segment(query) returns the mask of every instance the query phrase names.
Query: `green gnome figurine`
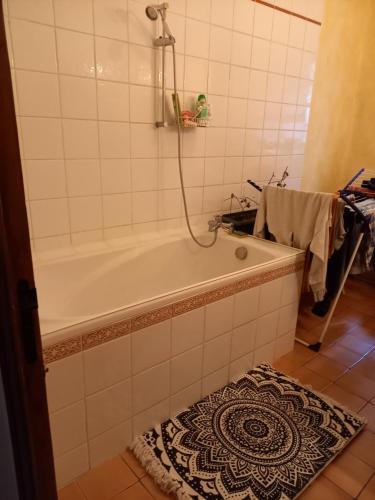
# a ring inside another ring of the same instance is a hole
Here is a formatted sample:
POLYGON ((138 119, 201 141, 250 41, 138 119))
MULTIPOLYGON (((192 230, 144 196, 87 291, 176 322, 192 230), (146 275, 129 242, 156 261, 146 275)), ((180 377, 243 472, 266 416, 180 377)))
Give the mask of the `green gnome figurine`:
POLYGON ((210 106, 207 102, 206 96, 202 94, 198 96, 198 97, 196 105, 196 113, 195 118, 196 116, 197 125, 200 127, 206 127, 209 125, 209 121, 211 114, 210 110, 210 106))

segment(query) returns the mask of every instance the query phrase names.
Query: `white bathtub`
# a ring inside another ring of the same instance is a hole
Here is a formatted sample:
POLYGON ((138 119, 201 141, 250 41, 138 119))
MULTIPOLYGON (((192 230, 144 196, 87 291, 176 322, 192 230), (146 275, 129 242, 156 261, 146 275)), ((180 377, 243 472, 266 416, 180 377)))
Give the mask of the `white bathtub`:
MULTIPOLYGON (((271 269, 279 265, 295 262, 303 256, 303 252, 253 237, 238 238, 221 232, 214 247, 207 249, 200 248, 189 239, 177 235, 152 242, 146 242, 117 249, 111 249, 84 255, 80 254, 37 264, 35 270, 39 304, 39 313, 42 335, 51 334, 45 341, 49 344, 78 333, 89 331, 162 306, 170 302, 220 286, 239 278, 245 278, 266 268, 271 269), (235 250, 240 246, 248 248, 248 256, 243 260, 239 260, 235 255, 235 250)), ((199 237, 202 241, 210 239, 210 235, 199 237)))
POLYGON ((177 234, 155 240, 109 249, 40 262, 35 268, 43 336, 43 354, 48 370, 46 382, 58 486, 62 487, 87 470, 122 452, 135 436, 222 386, 235 376, 262 362, 271 362, 293 349, 304 254, 300 251, 250 237, 240 239, 221 233, 216 244, 212 249, 202 249, 177 234), (245 260, 236 259, 235 249, 244 245, 249 253, 245 260))

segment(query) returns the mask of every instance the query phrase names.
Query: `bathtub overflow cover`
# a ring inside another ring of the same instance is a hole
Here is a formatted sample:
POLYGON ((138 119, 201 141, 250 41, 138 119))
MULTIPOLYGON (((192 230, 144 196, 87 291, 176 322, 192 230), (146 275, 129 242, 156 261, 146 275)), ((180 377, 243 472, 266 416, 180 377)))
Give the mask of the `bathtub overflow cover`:
POLYGON ((248 255, 248 251, 246 247, 241 246, 241 247, 236 248, 235 253, 235 255, 238 259, 242 260, 246 259, 247 255, 248 255))

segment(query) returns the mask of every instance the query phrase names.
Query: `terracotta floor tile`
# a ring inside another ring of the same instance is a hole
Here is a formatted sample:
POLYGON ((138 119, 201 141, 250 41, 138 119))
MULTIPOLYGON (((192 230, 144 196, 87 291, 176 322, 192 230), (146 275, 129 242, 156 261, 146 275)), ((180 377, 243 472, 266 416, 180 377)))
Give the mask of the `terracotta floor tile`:
POLYGON ((113 500, 153 500, 152 496, 144 486, 139 482, 138 482, 113 498, 113 500))
POLYGON ((318 355, 306 364, 305 367, 315 372, 320 375, 333 381, 337 379, 340 376, 347 370, 346 366, 340 363, 321 355, 318 355))
POLYGON ((365 400, 347 391, 340 387, 335 384, 332 384, 322 391, 323 393, 339 403, 353 411, 357 412, 366 404, 365 400))
POLYGON ((273 365, 276 368, 286 374, 290 374, 292 371, 297 369, 316 356, 315 352, 300 344, 295 342, 294 350, 286 355, 278 359, 273 365))
POLYGON ((374 469, 363 462, 353 455, 352 454, 343 452, 343 454, 339 455, 323 472, 324 476, 332 481, 350 495, 354 497, 358 495, 374 473, 374 469))
POLYGON ((351 369, 352 372, 361 374, 371 380, 375 381, 375 359, 374 359, 369 356, 367 356, 363 358, 351 369))
POLYGON ((334 483, 322 475, 321 475, 311 484, 299 498, 302 500, 351 500, 354 498, 345 492, 334 483))
POLYGON ((367 424, 366 428, 371 431, 375 433, 375 405, 368 403, 363 409, 359 412, 362 416, 366 417, 368 421, 367 424))
POLYGON ((149 475, 144 476, 141 480, 142 483, 152 496, 155 500, 171 500, 176 497, 169 495, 168 495, 161 491, 154 481, 153 480, 149 475))
POLYGON ((359 497, 358 496, 358 500, 374 500, 375 498, 375 475, 374 475, 362 491, 359 497))
POLYGON ((359 335, 356 331, 356 327, 345 335, 338 339, 337 343, 348 349, 362 355, 364 355, 371 351, 374 347, 375 343, 375 338, 370 338, 364 335, 359 335))
POLYGON ((62 489, 58 492, 58 500, 86 500, 83 494, 79 488, 75 483, 72 483, 72 484, 62 489))
POLYGON ((146 475, 146 472, 132 452, 133 451, 127 450, 121 455, 122 457, 133 472, 138 478, 141 478, 146 475))
POLYGON ((322 350, 321 354, 348 367, 353 365, 360 360, 362 356, 349 350, 344 347, 337 344, 334 345, 326 349, 322 350))
POLYGON ((109 461, 81 476, 77 481, 79 486, 88 500, 108 500, 125 489, 137 482, 137 478, 130 469, 120 457, 116 457, 115 459, 109 461))
POLYGON ((360 433, 350 444, 347 449, 350 453, 354 455, 375 469, 375 434, 365 428, 360 433))
POLYGON ((310 370, 304 366, 303 366, 292 372, 292 377, 296 378, 301 384, 306 385, 310 385, 314 389, 320 391, 326 387, 330 384, 330 380, 320 375, 315 372, 310 370))
POLYGON ((368 401, 370 401, 375 395, 375 381, 369 379, 358 372, 354 372, 350 370, 337 380, 336 384, 346 390, 368 401))

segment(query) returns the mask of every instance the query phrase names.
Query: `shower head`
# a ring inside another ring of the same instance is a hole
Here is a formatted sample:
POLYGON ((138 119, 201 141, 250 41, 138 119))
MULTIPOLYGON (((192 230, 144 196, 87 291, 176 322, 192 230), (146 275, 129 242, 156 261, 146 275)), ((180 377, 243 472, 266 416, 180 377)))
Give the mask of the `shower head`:
POLYGON ((158 16, 158 12, 154 6, 147 6, 145 10, 147 16, 150 20, 155 21, 157 20, 158 16))
POLYGON ((158 17, 159 12, 163 21, 164 19, 165 21, 165 12, 168 7, 168 3, 161 3, 163 4, 154 5, 150 5, 145 8, 145 12, 148 18, 153 21, 156 21, 158 17))
POLYGON ((163 3, 156 5, 150 5, 145 8, 146 15, 150 20, 155 21, 158 19, 159 13, 161 18, 165 35, 169 38, 163 39, 157 39, 154 44, 158 46, 169 45, 175 43, 175 39, 166 21, 166 11, 169 6, 168 3, 163 3))

